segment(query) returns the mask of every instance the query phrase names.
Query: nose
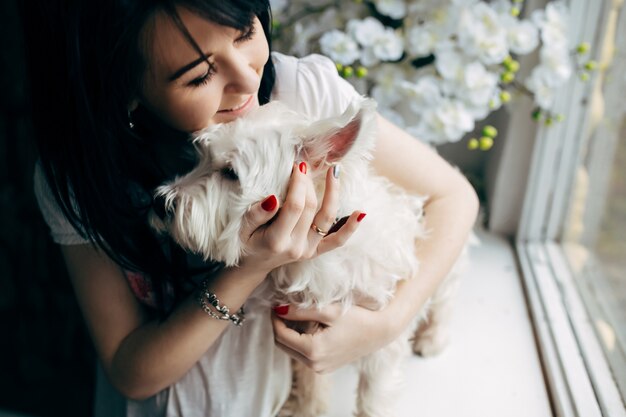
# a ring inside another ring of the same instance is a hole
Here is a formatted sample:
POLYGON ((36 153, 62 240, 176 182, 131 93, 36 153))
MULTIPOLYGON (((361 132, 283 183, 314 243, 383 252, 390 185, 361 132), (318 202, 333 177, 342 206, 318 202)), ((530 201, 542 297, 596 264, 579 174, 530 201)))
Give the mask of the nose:
POLYGON ((260 81, 260 71, 256 67, 253 60, 242 50, 233 49, 223 61, 224 74, 226 81, 224 89, 224 93, 243 94, 250 94, 255 93, 258 89, 260 81))

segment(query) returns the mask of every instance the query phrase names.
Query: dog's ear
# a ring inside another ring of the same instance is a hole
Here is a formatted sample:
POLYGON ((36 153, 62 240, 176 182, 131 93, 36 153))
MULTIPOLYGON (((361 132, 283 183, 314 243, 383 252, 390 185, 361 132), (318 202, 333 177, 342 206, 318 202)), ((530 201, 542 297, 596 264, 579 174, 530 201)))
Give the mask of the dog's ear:
POLYGON ((301 159, 306 160, 314 166, 318 166, 325 162, 329 164, 337 163, 345 157, 360 137, 367 136, 369 130, 373 129, 375 116, 375 104, 373 100, 361 99, 352 102, 343 114, 337 117, 321 120, 306 128, 301 136, 303 140, 301 152, 301 159))

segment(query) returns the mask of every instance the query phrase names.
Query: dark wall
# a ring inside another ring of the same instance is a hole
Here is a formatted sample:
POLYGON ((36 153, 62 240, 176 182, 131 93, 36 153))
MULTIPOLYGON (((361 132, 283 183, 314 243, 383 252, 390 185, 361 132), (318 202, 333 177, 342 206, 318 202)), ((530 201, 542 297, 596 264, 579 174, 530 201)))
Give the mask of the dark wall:
MULTIPOLYGON (((91 414, 94 365, 94 354, 71 289, 58 247, 51 241, 48 230, 39 213, 33 193, 32 176, 34 163, 36 159, 29 107, 29 88, 24 59, 24 46, 20 18, 17 7, 19 0, 0 0, 0 120, 0 278, 0 411, 19 411, 35 416, 87 416, 91 414)), ((37 71, 46 71, 46 63, 41 61, 37 71)))

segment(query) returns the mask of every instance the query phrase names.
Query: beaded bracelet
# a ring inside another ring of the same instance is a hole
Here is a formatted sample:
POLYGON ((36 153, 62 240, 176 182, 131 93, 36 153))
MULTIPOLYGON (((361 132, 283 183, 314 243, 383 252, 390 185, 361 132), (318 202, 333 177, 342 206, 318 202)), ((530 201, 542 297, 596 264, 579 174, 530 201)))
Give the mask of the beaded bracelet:
POLYGON ((241 326, 245 319, 245 312, 242 305, 236 314, 230 314, 230 310, 226 305, 221 305, 219 300, 216 295, 208 290, 207 285, 207 281, 204 281, 201 289, 198 293, 198 301, 202 309, 212 318, 220 320, 228 320, 237 326, 241 326), (218 312, 216 313, 213 309, 214 309, 218 312))

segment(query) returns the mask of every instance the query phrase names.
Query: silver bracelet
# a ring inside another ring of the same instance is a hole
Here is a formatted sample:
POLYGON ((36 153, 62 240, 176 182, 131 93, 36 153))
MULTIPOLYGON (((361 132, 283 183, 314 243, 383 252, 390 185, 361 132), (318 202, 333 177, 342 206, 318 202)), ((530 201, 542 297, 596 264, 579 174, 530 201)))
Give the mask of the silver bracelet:
POLYGON ((219 300, 216 295, 207 289, 207 281, 204 281, 201 289, 198 293, 198 297, 197 298, 200 305, 204 312, 214 319, 223 320, 227 320, 238 326, 241 326, 245 319, 245 312, 242 305, 236 314, 230 314, 230 310, 226 305, 221 305, 219 300))

